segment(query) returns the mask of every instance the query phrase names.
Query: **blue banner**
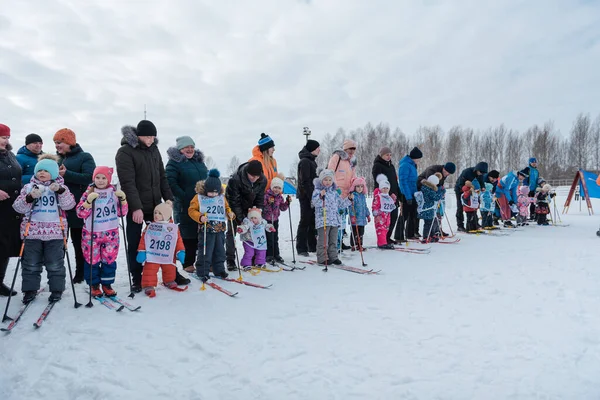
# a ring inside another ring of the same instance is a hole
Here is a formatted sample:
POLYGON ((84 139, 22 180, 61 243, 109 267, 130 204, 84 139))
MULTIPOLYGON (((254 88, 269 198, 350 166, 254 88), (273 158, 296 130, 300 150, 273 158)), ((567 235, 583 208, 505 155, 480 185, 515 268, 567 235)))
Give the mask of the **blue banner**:
MULTIPOLYGON (((586 184, 588 192, 589 198, 600 198, 600 186, 597 185, 596 182, 598 175, 594 173, 588 171, 580 170, 582 174, 586 184)), ((581 182, 579 182, 581 198, 585 198, 585 193, 583 189, 583 186, 581 182)))

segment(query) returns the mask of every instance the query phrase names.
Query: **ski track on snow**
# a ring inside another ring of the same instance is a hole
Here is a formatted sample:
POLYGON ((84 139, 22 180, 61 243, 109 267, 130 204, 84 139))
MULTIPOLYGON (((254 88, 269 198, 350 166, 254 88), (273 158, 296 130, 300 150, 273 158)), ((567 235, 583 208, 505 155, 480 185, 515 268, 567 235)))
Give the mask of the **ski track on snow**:
MULTIPOLYGON (((268 291, 225 282, 217 283, 240 294, 232 299, 209 288, 199 292, 199 281, 192 281, 187 292, 177 293, 160 286, 153 300, 138 293, 133 301, 127 298, 128 284, 124 254, 121 250, 116 288, 121 298, 143 307, 140 311, 115 313, 95 301, 93 309, 73 309, 70 287, 39 331, 31 326, 46 304, 48 293, 41 294, 11 334, 1 338, 0 400, 50 397, 65 399, 148 399, 157 398, 212 399, 586 399, 600 398, 600 271, 596 268, 598 239, 595 234, 600 219, 574 213, 562 218, 572 226, 564 228, 530 226, 502 237, 464 236, 458 245, 432 245, 432 254, 424 255, 369 250, 363 255, 370 268, 382 269, 382 275, 364 276, 332 269, 327 273, 310 264, 305 271, 245 274, 245 280, 274 285, 268 291)), ((280 237, 283 256, 291 262, 289 226, 284 212, 280 237)), ((365 245, 376 244, 373 225, 367 227, 365 245)), ((344 262, 360 267, 360 255, 347 253, 344 262)), ((84 285, 76 285, 79 302, 87 303, 84 285)), ((10 315, 20 306, 20 296, 13 298, 10 315)), ((12 260, 7 276, 13 273, 15 264, 12 260)), ((294 223, 299 219, 295 202, 294 223)))

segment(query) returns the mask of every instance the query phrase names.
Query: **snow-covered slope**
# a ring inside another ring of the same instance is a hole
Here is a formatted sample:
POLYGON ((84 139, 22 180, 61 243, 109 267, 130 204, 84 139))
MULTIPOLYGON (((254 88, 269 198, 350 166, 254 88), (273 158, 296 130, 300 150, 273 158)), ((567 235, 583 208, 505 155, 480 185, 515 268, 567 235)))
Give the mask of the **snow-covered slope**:
MULTIPOLYGON (((433 245, 429 256, 371 250, 365 253, 365 262, 384 271, 379 275, 364 276, 334 269, 326 273, 310 265, 306 270, 244 276, 246 280, 273 285, 268 291, 224 282, 223 286, 240 292, 234 299, 210 289, 200 291, 198 281, 193 281, 188 291, 180 294, 160 287, 154 300, 138 294, 132 302, 143 306, 139 312, 115 313, 96 303, 94 307, 74 309, 69 290, 39 331, 31 326, 45 305, 47 294, 41 295, 11 334, 0 338, 0 399, 60 398, 65 399, 408 399, 591 399, 600 397, 600 270, 598 266, 598 217, 579 213, 575 204, 570 215, 561 217, 570 227, 527 227, 504 237, 464 236, 458 245, 433 245)), ((124 299, 128 292, 126 265, 121 255, 117 288, 124 299)), ((282 214, 281 239, 290 240, 288 215, 282 214)), ((283 256, 291 261, 291 242, 282 240, 283 256)), ((376 244, 372 225, 367 229, 366 244, 376 244)), ((344 259, 350 265, 361 266, 358 253, 344 259)), ((20 295, 11 305, 11 315, 19 308, 20 295)), ((77 293, 83 303, 85 286, 77 285, 77 293)), ((7 274, 15 270, 13 261, 7 274)))

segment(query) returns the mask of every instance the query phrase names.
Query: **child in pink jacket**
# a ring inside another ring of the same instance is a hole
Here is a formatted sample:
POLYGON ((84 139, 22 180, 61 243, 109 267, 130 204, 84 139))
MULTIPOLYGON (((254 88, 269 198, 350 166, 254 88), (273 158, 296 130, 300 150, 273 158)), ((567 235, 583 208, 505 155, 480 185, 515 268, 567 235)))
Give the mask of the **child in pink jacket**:
POLYGON ((395 248, 392 244, 388 244, 387 239, 387 234, 391 219, 390 213, 396 209, 396 198, 395 194, 389 194, 390 184, 386 176, 381 174, 376 177, 379 187, 374 190, 373 197, 372 208, 376 231, 378 248, 383 249, 391 249, 395 248))

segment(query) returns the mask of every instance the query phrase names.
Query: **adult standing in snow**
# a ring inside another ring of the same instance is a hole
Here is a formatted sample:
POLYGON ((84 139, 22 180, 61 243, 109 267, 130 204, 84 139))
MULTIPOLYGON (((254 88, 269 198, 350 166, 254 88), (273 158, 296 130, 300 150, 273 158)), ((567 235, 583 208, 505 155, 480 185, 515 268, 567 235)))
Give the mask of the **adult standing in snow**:
POLYGON ((401 159, 399 169, 399 184, 401 195, 403 222, 403 228, 405 231, 405 240, 417 238, 417 205, 414 199, 414 194, 417 190, 417 180, 418 176, 417 169, 417 164, 423 155, 418 147, 414 147, 410 152, 401 159))
POLYGON ((2 222, 2 229, 0 229, 0 296, 17 295, 16 291, 11 292, 9 287, 4 284, 4 280, 6 273, 10 257, 18 257, 21 243, 20 232, 21 215, 13 210, 13 204, 20 192, 21 188, 21 168, 12 151, 12 147, 9 142, 10 136, 10 128, 4 124, 0 124, 0 219, 2 222))
POLYGON ((43 140, 39 135, 33 133, 26 136, 25 145, 20 148, 17 153, 16 158, 22 169, 22 184, 28 184, 34 174, 34 169, 38 160, 38 156, 42 154, 43 140))
POLYGON ((462 188, 469 180, 473 185, 475 190, 485 190, 485 186, 483 178, 484 174, 487 174, 488 170, 488 164, 485 162, 478 162, 475 167, 466 168, 462 171, 457 180, 454 188, 455 192, 457 208, 456 214, 457 224, 457 230, 464 232, 466 231, 464 224, 464 216, 461 198, 462 192, 462 188))
POLYGON ((208 171, 204 161, 204 154, 199 150, 195 148, 195 143, 191 137, 187 136, 177 137, 175 147, 171 147, 166 151, 169 159, 166 166, 166 174, 170 188, 174 197, 174 221, 179 224, 180 233, 184 244, 186 257, 183 265, 185 272, 194 272, 194 268, 198 244, 198 224, 189 217, 188 210, 191 201, 196 194, 195 189, 197 182, 205 180, 208 175, 208 171))
MULTIPOLYGON (((420 192, 424 180, 426 182, 429 177, 438 173, 442 176, 437 185, 440 196, 443 201, 445 198, 445 179, 456 172, 456 165, 452 162, 448 162, 443 165, 438 164, 429 166, 418 176, 417 183, 417 188, 420 192)), ((417 221, 416 227, 416 231, 418 234, 419 223, 417 221)), ((448 234, 442 231, 442 236, 447 236, 448 234)), ((436 216, 438 215, 443 216, 443 214, 438 214, 436 211, 436 216)))
MULTIPOLYGON (((342 150, 335 150, 328 163, 327 169, 334 171, 335 175, 335 184, 341 191, 341 198, 345 199, 348 197, 352 183, 355 177, 356 159, 354 156, 357 147, 357 143, 350 139, 344 140, 342 150)), ((352 247, 345 245, 342 240, 340 244, 343 251, 349 249, 352 247)), ((344 222, 347 218, 347 212, 342 215, 344 222)), ((346 231, 342 229, 342 236, 346 231)))
POLYGON ((504 226, 514 226, 510 221, 512 217, 512 213, 516 213, 517 193, 517 189, 520 183, 522 183, 526 177, 525 171, 511 171, 498 181, 496 189, 496 196, 500 210, 501 217, 504 221, 504 226))
MULTIPOLYGON (((263 173, 262 164, 257 160, 253 160, 239 166, 237 171, 231 176, 227 184, 226 193, 226 199, 233 213, 235 214, 232 222, 233 230, 237 229, 237 226, 242 224, 248 213, 249 209, 255 207, 262 210, 264 207, 264 197, 267 179, 263 173)), ((233 234, 231 227, 227 232, 226 244, 227 262, 228 270, 236 270, 235 245, 233 234)))
POLYGON ((261 164, 263 173, 266 179, 266 187, 270 187, 272 179, 278 175, 277 162, 273 156, 275 149, 275 144, 271 137, 262 132, 257 145, 252 149, 252 157, 247 161, 258 160, 261 164))
POLYGON ((398 220, 398 209, 400 202, 400 191, 396 169, 391 160, 392 156, 392 150, 388 147, 383 147, 380 150, 374 161, 372 169, 372 173, 374 185, 374 189, 379 188, 379 183, 376 178, 381 174, 385 175, 390 185, 389 195, 396 195, 396 207, 390 214, 390 223, 387 234, 387 244, 393 244, 404 240, 404 232, 402 220, 398 220), (392 239, 393 230, 396 229, 395 237, 392 239))
MULTIPOLYGON (((528 196, 531 198, 535 196, 538 185, 538 181, 539 175, 537 158, 532 157, 528 159, 529 163, 527 167, 522 170, 527 175, 522 184, 529 187, 529 192, 528 196)), ((536 220, 535 206, 536 207, 535 203, 531 203, 530 208, 530 220, 536 220)))
POLYGON ((298 164, 298 174, 297 195, 300 205, 300 220, 298 226, 296 240, 296 249, 298 254, 304 256, 309 256, 309 253, 315 253, 317 244, 315 221, 315 211, 311 204, 312 194, 314 190, 314 179, 317 178, 317 166, 316 159, 320 153, 320 143, 314 140, 308 140, 306 144, 298 154, 300 160, 298 164))
MULTIPOLYGON (((139 293, 142 289, 141 282, 143 265, 137 262, 136 258, 144 221, 154 221, 154 210, 157 205, 161 204, 163 199, 170 203, 174 198, 168 183, 161 155, 157 145, 157 129, 151 121, 143 120, 138 123, 137 127, 129 126, 123 126, 121 145, 115 157, 117 172, 122 189, 126 194, 129 207, 127 218, 126 235, 128 246, 128 257, 131 270, 134 291, 139 293)), ((188 284, 190 280, 182 276, 177 271, 176 279, 177 285, 188 284)))
MULTIPOLYGON (((59 166, 59 174, 63 177, 65 185, 73 195, 77 203, 92 182, 93 173, 96 167, 94 159, 91 154, 85 152, 77 142, 75 133, 70 129, 64 128, 57 131, 53 138, 58 156, 60 157, 59 166)), ((76 262, 76 271, 73 280, 76 284, 83 282, 84 276, 84 258, 81 244, 82 240, 83 220, 77 217, 76 210, 74 207, 73 209, 66 211, 69 231, 75 254, 76 262)))

